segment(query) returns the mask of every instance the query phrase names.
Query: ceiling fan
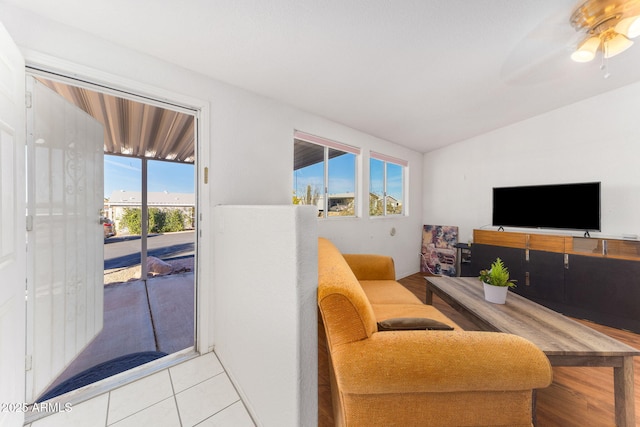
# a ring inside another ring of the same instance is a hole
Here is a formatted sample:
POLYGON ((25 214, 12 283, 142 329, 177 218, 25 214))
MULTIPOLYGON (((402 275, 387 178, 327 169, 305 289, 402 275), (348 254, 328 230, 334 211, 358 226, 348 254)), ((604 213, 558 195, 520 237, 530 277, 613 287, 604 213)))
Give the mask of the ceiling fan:
POLYGON ((615 1, 609 0, 589 0, 575 9, 570 19, 571 25, 578 31, 582 31, 585 35, 583 40, 571 56, 571 59, 577 62, 589 62, 595 59, 598 50, 607 59, 623 52, 633 45, 632 39, 640 36, 640 0, 615 1))
POLYGON ((607 59, 620 53, 629 48, 633 43, 632 39, 640 35, 640 0, 588 0, 579 2, 574 8, 560 7, 516 44, 504 63, 501 72, 502 79, 508 84, 513 85, 528 86, 569 77, 576 72, 574 62, 590 62, 600 55, 602 59, 601 69, 605 72, 604 77, 609 77, 606 64, 607 59))

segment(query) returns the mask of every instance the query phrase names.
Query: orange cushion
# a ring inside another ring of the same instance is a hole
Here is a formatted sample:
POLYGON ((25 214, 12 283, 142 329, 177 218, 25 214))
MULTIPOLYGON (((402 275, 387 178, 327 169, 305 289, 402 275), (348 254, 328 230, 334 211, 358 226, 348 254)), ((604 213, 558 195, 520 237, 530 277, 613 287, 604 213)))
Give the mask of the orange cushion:
POLYGON ((416 295, 399 283, 393 280, 361 280, 360 283, 368 299, 371 304, 383 304, 387 303, 392 304, 423 304, 416 295))

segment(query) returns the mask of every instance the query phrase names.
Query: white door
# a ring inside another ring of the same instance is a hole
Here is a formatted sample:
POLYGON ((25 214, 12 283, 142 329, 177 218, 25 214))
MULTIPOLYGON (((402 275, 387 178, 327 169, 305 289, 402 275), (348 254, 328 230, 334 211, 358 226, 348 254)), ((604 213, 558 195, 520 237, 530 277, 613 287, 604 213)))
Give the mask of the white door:
POLYGON ((100 221, 100 214, 103 207, 103 127, 98 121, 29 75, 27 79, 27 139, 27 223, 28 227, 27 310, 27 362, 31 365, 26 374, 26 400, 32 403, 91 341, 103 327, 103 226, 100 221))
MULTIPOLYGON (((0 384, 0 404, 16 404, 24 401, 24 378, 23 374, 25 335, 25 305, 24 300, 26 263, 25 240, 25 169, 24 147, 25 141, 24 106, 24 62, 17 48, 0 22, 0 384)), ((23 416, 19 410, 8 411, 4 410, 0 412, 0 426, 22 426, 23 416)))

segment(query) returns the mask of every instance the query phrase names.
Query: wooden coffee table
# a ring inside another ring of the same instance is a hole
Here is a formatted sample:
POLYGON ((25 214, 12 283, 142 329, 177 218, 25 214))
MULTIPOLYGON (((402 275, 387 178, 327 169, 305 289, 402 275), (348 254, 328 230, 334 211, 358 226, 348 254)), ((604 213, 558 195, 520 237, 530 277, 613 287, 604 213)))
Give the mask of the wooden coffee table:
POLYGON ((635 427, 635 406, 633 357, 640 355, 640 351, 510 291, 505 305, 489 303, 484 300, 482 285, 477 278, 460 278, 425 276, 427 284, 427 304, 432 304, 432 295, 435 294, 466 317, 482 330, 510 333, 527 339, 539 347, 547 356, 553 366, 586 366, 613 367, 615 404, 615 420, 617 426, 635 427))

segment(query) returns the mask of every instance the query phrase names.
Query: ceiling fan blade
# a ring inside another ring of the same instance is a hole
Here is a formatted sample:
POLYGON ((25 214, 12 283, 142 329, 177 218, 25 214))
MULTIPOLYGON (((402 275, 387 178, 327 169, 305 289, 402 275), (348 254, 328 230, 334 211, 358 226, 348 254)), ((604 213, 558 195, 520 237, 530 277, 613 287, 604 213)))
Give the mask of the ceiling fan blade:
POLYGON ((534 85, 553 80, 561 79, 566 73, 572 63, 570 56, 584 35, 575 31, 571 26, 569 22, 570 11, 563 10, 553 14, 542 22, 515 45, 503 64, 501 71, 502 80, 511 85, 534 85))

